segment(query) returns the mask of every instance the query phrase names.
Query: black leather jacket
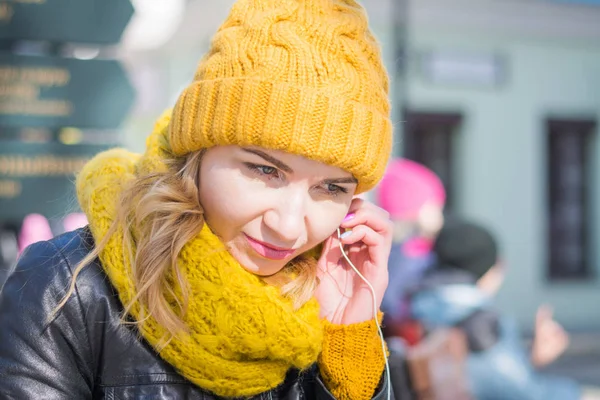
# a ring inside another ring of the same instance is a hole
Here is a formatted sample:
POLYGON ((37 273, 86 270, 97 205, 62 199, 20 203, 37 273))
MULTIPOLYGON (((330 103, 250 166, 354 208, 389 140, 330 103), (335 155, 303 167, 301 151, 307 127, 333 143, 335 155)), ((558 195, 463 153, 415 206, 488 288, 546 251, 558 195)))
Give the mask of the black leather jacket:
MULTIPOLYGON (((217 398, 190 383, 157 355, 132 327, 119 324, 122 305, 98 262, 87 266, 78 277, 75 294, 51 323, 48 319, 70 283, 74 267, 91 250, 93 243, 88 230, 79 230, 61 236, 51 241, 38 243, 27 249, 0 294, 0 399, 35 400, 117 399, 122 400, 147 399, 173 399, 208 400, 217 398)), ((307 372, 290 371, 286 380, 280 387, 255 397, 257 399, 317 399, 328 400, 334 398, 322 383, 316 366, 307 372)), ((386 383, 384 378, 374 398, 380 400, 386 398, 386 383)))

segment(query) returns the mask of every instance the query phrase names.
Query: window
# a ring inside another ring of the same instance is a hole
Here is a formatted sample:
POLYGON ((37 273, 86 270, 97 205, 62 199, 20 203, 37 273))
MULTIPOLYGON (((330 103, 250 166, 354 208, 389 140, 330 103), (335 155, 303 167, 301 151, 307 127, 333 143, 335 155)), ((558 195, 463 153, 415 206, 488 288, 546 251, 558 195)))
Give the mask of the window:
POLYGON ((590 239, 588 222, 591 216, 589 196, 590 192, 589 165, 591 158, 589 144, 593 137, 596 122, 588 120, 561 120, 551 119, 547 121, 548 209, 549 214, 548 237, 548 275, 551 280, 582 279, 591 277, 589 254, 590 239))
POLYGON ((446 188, 447 196, 446 209, 452 209, 453 189, 452 181, 454 165, 453 154, 453 137, 463 119, 460 114, 422 113, 406 112, 406 125, 404 133, 403 147, 404 157, 420 163, 428 167, 438 175, 446 188))

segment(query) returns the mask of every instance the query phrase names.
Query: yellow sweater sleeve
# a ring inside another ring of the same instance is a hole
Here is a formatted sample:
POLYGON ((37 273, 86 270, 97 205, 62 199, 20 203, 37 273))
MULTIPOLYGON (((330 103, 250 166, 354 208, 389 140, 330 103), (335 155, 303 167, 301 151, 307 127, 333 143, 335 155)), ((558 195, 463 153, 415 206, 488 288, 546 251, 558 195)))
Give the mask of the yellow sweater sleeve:
MULTIPOLYGON (((375 320, 371 320, 360 323, 348 325, 337 325, 324 321, 324 336, 322 352, 318 361, 320 372, 326 386, 337 400, 367 400, 372 399, 382 376, 385 366, 382 347, 375 320)), ((381 322, 383 313, 379 313, 378 317, 381 322)))

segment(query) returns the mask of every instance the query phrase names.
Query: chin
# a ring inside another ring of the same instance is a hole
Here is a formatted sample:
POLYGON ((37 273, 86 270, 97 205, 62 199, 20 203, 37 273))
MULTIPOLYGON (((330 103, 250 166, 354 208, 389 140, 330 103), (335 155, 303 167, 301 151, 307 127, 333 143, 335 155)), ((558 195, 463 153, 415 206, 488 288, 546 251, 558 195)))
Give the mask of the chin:
POLYGON ((288 263, 286 262, 277 261, 265 259, 254 260, 250 258, 245 257, 242 260, 238 259, 238 261, 243 268, 249 272, 262 277, 267 277, 275 274, 285 267, 284 266, 288 263))

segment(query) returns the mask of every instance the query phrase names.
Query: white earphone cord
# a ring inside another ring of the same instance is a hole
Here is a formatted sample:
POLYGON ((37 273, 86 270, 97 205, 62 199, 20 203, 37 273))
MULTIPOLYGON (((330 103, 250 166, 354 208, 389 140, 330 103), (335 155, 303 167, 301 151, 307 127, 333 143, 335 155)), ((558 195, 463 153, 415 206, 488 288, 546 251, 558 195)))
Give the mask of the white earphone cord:
POLYGON ((338 227, 337 232, 339 240, 339 246, 343 256, 349 264, 362 280, 366 283, 370 290, 372 294, 373 298, 373 307, 374 317, 378 330, 379 335, 381 340, 382 350, 385 362, 385 371, 387 382, 387 399, 390 400, 391 398, 391 381, 389 364, 387 355, 386 350, 384 337, 377 316, 377 301, 376 294, 374 289, 370 283, 360 272, 354 265, 349 258, 346 253, 343 247, 341 240, 341 232, 338 227))

